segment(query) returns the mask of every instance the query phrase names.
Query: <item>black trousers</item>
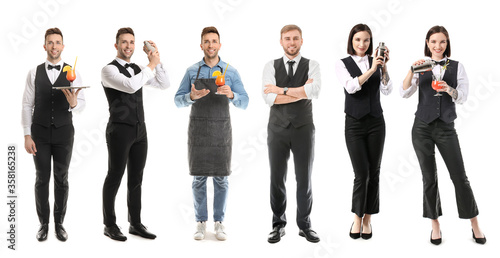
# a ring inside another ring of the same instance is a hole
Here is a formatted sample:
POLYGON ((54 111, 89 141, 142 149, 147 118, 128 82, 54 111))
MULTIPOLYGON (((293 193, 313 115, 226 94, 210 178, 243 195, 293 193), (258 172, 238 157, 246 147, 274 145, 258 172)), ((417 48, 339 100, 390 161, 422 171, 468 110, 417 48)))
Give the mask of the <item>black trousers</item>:
POLYGON ((297 185, 297 191, 296 195, 297 201, 297 215, 296 220, 297 224, 300 229, 307 229, 311 227, 310 216, 313 201, 312 194, 311 179, 312 167, 314 156, 314 142, 315 128, 313 123, 296 128, 290 124, 287 129, 273 124, 268 124, 268 148, 270 164, 271 180, 270 192, 271 196, 271 206, 273 213, 273 227, 280 225, 286 225, 286 218, 285 214, 287 198, 285 185, 287 174, 287 163, 289 159, 291 150, 293 154, 295 167, 295 173, 297 185))
POLYGON ((74 139, 74 128, 72 124, 67 125, 57 128, 53 125, 49 127, 33 124, 31 127, 32 138, 35 143, 37 151, 34 160, 36 171, 35 194, 36 208, 40 223, 44 224, 49 222, 50 213, 49 196, 49 185, 51 174, 52 162, 53 160, 54 182, 54 209, 53 214, 55 223, 63 223, 66 212, 69 186, 68 181, 68 170, 71 159, 74 139))
POLYGON ((359 119, 353 117, 346 114, 345 123, 345 138, 347 147, 355 175, 353 186, 352 205, 351 211, 361 218, 366 214, 375 214, 379 212, 379 184, 380 168, 385 139, 385 121, 383 115, 377 118, 370 115, 367 115, 359 119))
POLYGON ((106 138, 108 150, 108 170, 103 189, 103 209, 104 225, 109 226, 116 224, 115 205, 115 199, 126 167, 127 169, 127 189, 128 221, 132 224, 137 224, 141 223, 140 213, 141 211, 141 188, 144 168, 147 156, 147 146, 148 148, 146 127, 144 123, 139 123, 133 125, 118 123, 108 123, 106 131, 106 138))
POLYGON ((479 214, 478 210, 470 184, 466 175, 462 156, 457 134, 453 122, 448 124, 438 119, 428 124, 415 117, 414 124, 412 130, 412 142, 422 171, 423 185, 424 189, 423 194, 423 216, 428 218, 435 219, 442 215, 441 204, 439 195, 437 171, 435 157, 435 147, 436 145, 446 165, 455 188, 455 193, 459 216, 460 218, 469 219, 475 217, 479 214))

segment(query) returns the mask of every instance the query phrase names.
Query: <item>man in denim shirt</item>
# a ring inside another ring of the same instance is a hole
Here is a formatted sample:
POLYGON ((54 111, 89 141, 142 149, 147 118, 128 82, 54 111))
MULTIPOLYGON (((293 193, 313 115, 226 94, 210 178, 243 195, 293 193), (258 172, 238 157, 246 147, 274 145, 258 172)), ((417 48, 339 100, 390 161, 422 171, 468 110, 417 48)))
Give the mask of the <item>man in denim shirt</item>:
POLYGON ((208 175, 213 177, 214 189, 214 227, 215 235, 218 240, 226 240, 226 236, 222 222, 224 218, 228 187, 228 177, 231 172, 231 159, 232 137, 229 109, 229 102, 239 108, 246 109, 249 99, 238 73, 235 68, 222 61, 218 55, 221 46, 219 33, 215 27, 207 27, 202 30, 200 46, 204 53, 204 58, 187 69, 186 73, 175 96, 175 102, 178 107, 186 107, 191 105, 191 110, 188 134, 188 157, 190 173, 194 178, 192 186, 197 227, 194 239, 199 240, 204 239, 206 228, 206 222, 208 218, 206 184, 208 175), (213 74, 218 71, 224 79, 218 78, 217 83, 213 74))

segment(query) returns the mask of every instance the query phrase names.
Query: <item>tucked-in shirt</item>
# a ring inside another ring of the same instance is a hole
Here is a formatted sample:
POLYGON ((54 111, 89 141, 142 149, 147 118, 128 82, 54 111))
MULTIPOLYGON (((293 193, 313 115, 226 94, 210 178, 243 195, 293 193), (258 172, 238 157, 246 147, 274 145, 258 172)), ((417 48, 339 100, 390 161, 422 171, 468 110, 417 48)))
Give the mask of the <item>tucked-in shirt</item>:
MULTIPOLYGON (((304 89, 307 99, 317 99, 319 95, 321 88, 321 76, 320 72, 319 63, 311 59, 309 62, 308 79, 313 79, 313 83, 308 83, 304 85, 304 89)), ((265 65, 263 73, 262 94, 264 99, 266 103, 270 106, 274 105, 274 103, 278 94, 272 93, 265 94, 264 91, 266 89, 265 86, 269 84, 275 85, 281 87, 280 85, 276 85, 275 71, 274 64, 274 59, 265 65)), ((301 55, 300 53, 292 60, 296 62, 292 66, 294 75, 299 63, 301 59, 301 55)), ((291 60, 284 54, 283 61, 288 74, 289 65, 287 62, 291 60)))
MULTIPOLYGON (((24 94, 23 93, 22 116, 22 124, 24 132, 24 135, 31 135, 32 117, 35 105, 35 82, 37 67, 30 70, 27 76, 24 94)), ((45 62, 45 68, 48 78, 53 85, 57 79, 62 71, 63 69, 64 63, 61 59, 57 64, 53 64, 47 60, 45 62), (48 68, 48 64, 53 65, 60 65, 60 71, 54 68, 50 70, 48 68)), ((70 107, 68 111, 80 111, 84 109, 85 105, 85 99, 83 90, 78 93, 77 99, 77 105, 73 108, 70 107)), ((73 82, 72 86, 82 86, 82 79, 77 69, 76 72, 76 78, 73 82)), ((59 85, 62 86, 71 86, 69 85, 59 85)))
MULTIPOLYGON (((154 71, 147 67, 139 65, 141 72, 134 75, 134 71, 132 67, 126 68, 131 76, 130 78, 119 72, 118 68, 114 65, 107 64, 101 71, 101 80, 104 87, 111 88, 127 93, 132 94, 145 85, 151 86, 156 88, 165 89, 170 86, 169 77, 167 72, 161 63, 155 67, 154 71)), ((124 60, 117 57, 115 60, 121 65, 124 66, 128 63, 124 60)))
MULTIPOLYGON (((352 77, 346 67, 342 60, 338 60, 335 66, 336 74, 338 79, 344 88, 349 94, 353 94, 357 92, 362 89, 362 85, 359 84, 359 77, 352 77)), ((370 68, 369 60, 367 55, 362 57, 355 55, 350 55, 355 62, 359 69, 361 70, 362 74, 366 73, 370 68)), ((384 85, 381 80, 380 85, 380 92, 385 95, 389 95, 392 91, 393 87, 390 79, 386 86, 384 85)))
MULTIPOLYGON (((220 71, 223 73, 228 63, 222 61, 219 56, 219 62, 214 67, 210 67, 205 63, 204 59, 194 64, 188 68, 180 84, 178 91, 176 92, 174 101, 177 107, 186 107, 196 102, 196 100, 191 100, 190 96, 192 85, 195 81, 197 76, 198 70, 201 67, 198 78, 201 79, 215 78, 211 75, 216 71, 220 71)), ((233 104, 236 107, 243 109, 247 108, 249 101, 249 97, 245 90, 238 71, 229 64, 225 76, 225 84, 230 87, 234 95, 233 99, 229 99, 233 104)))
MULTIPOLYGON (((457 71, 457 88, 456 86, 457 94, 457 98, 455 99, 452 98, 452 101, 457 104, 463 104, 467 99, 468 94, 469 90, 469 81, 465 70, 462 64, 459 61, 457 71)), ((401 84, 400 91, 400 95, 404 98, 408 98, 412 96, 417 90, 419 83, 419 73, 414 73, 411 82, 410 87, 406 90, 403 89, 403 81, 401 84)), ((438 78, 443 78, 446 71, 441 65, 438 64, 432 69, 432 73, 438 78)), ((436 60, 437 62, 449 59, 446 57, 441 60, 436 60)))

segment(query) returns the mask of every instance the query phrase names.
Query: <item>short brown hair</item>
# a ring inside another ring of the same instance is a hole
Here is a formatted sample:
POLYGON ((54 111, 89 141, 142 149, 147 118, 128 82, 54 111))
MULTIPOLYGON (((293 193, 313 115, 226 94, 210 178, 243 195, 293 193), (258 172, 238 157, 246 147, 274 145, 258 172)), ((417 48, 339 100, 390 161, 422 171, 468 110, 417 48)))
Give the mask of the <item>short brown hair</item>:
POLYGON ((46 33, 45 34, 45 40, 48 38, 46 37, 53 34, 57 34, 61 36, 62 39, 63 37, 62 33, 60 29, 56 27, 53 28, 51 28, 47 29, 46 33))
POLYGON ((425 56, 431 57, 432 56, 431 52, 428 47, 427 44, 430 38, 430 36, 436 33, 442 33, 446 36, 447 40, 447 47, 444 53, 445 56, 450 57, 451 55, 451 46, 448 32, 447 31, 443 26, 433 26, 428 32, 426 36, 426 39, 424 51, 425 56))
POLYGON ((359 32, 365 31, 369 33, 370 37, 370 43, 368 48, 365 54, 371 56, 373 52, 373 38, 371 30, 366 24, 356 24, 351 30, 348 39, 347 53, 351 55, 355 55, 356 53, 353 46, 352 42, 355 34, 359 32))
POLYGON ((116 42, 118 45, 119 36, 123 34, 131 34, 135 36, 133 29, 129 27, 123 27, 125 28, 120 28, 117 33, 116 36, 116 42))
POLYGON ((280 38, 281 38, 283 34, 293 30, 298 30, 302 38, 302 31, 299 26, 292 24, 288 25, 285 25, 281 30, 280 34, 280 38))
POLYGON ((203 40, 203 36, 210 33, 214 33, 218 35, 219 39, 220 42, 220 35, 218 31, 214 26, 209 26, 211 27, 205 27, 202 31, 201 36, 201 40, 203 40))

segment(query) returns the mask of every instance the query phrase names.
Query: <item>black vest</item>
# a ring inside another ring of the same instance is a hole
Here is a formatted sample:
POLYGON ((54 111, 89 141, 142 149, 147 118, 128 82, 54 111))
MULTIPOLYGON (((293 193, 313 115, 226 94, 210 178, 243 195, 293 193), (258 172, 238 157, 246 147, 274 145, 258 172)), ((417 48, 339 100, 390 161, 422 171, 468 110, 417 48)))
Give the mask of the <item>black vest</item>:
MULTIPOLYGON (((51 88, 54 86, 69 86, 70 82, 66 78, 66 73, 61 72, 53 85, 49 79, 45 67, 45 62, 37 67, 35 79, 35 105, 33 113, 33 123, 47 127, 48 127, 52 124, 56 127, 67 125, 72 123, 72 112, 69 111, 70 106, 64 94, 61 90, 55 90, 51 88)), ((68 64, 64 63, 63 67, 68 64)))
MULTIPOLYGON (((345 98, 345 107, 344 112, 349 115, 357 119, 359 119, 369 114, 374 117, 380 117, 383 112, 380 101, 380 69, 377 70, 363 85, 360 90, 353 94, 349 94, 344 88, 345 98)), ((351 76, 354 78, 358 77, 363 74, 352 57, 347 57, 342 60, 351 76)), ((370 67, 371 67, 373 58, 372 57, 368 57, 370 67)))
MULTIPOLYGON (((296 102, 285 104, 274 104, 271 108, 270 112, 269 123, 275 124, 285 128, 291 123, 296 128, 308 124, 313 123, 312 108, 312 102, 308 99, 303 99, 296 102)), ((309 63, 309 59, 302 57, 292 78, 289 78, 282 58, 274 60, 275 76, 277 86, 282 87, 294 88, 303 86, 308 79, 309 63)))
MULTIPOLYGON (((126 93, 112 88, 105 87, 103 86, 108 101, 109 107, 109 111, 110 115, 109 122, 119 123, 123 123, 133 125, 137 124, 138 122, 143 123, 144 121, 144 114, 142 92, 142 87, 133 94, 126 93)), ((120 73, 124 75, 130 79, 131 75, 126 68, 121 65, 115 60, 108 65, 113 65, 117 67, 120 73)), ((133 66, 134 72, 136 74, 140 73, 141 69, 137 66, 133 66)))
MULTIPOLYGON (((457 117, 455 108, 455 104, 449 94, 443 92, 441 97, 434 96, 437 92, 431 87, 432 79, 432 71, 427 71, 429 72, 420 73, 419 78, 419 100, 417 112, 415 114, 418 118, 428 124, 438 118, 446 123, 452 123, 457 117)), ((453 88, 457 88, 457 80, 458 62, 449 59, 449 63, 445 72, 443 79, 447 84, 453 88)))

